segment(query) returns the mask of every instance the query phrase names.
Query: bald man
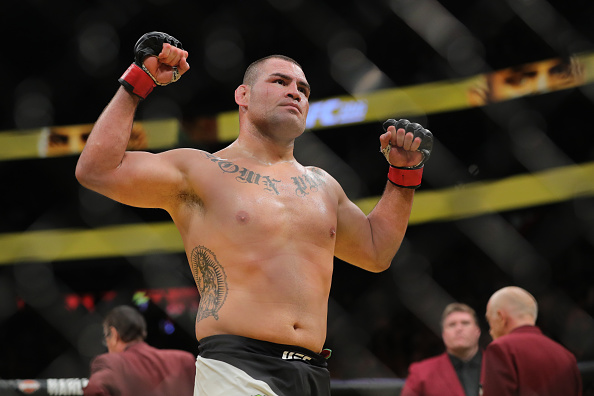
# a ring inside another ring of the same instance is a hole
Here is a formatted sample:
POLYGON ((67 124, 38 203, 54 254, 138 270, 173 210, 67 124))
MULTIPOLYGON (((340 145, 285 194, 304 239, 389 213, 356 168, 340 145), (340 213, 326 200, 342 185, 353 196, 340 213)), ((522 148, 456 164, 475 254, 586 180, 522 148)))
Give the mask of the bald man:
POLYGON ((556 342, 545 336, 535 324, 538 312, 538 307, 535 298, 525 290, 518 287, 505 287, 494 293, 488 301, 486 315, 493 341, 485 350, 482 372, 482 380, 483 396, 526 396, 530 395, 547 396, 559 395, 570 396, 582 395, 582 387, 581 378, 574 355, 556 342))

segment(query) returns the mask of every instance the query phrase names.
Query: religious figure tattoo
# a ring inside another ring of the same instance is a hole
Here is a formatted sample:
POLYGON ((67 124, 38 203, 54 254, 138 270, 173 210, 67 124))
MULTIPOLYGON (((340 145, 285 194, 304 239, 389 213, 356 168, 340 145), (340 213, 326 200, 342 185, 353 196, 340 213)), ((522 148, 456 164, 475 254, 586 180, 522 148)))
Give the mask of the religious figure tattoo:
POLYGON ((197 322, 212 315, 217 321, 219 318, 218 312, 226 300, 228 292, 227 277, 223 267, 221 266, 213 252, 203 246, 198 246, 193 249, 191 256, 191 267, 196 284, 200 294, 200 302, 196 319, 197 322))

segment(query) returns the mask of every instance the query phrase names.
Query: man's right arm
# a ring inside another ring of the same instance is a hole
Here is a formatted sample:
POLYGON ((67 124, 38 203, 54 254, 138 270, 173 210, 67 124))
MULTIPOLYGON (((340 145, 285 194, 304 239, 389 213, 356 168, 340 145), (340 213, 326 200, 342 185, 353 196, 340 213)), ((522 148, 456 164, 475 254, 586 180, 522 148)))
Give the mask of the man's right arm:
POLYGON ((418 372, 416 363, 412 363, 409 367, 408 377, 405 379, 405 383, 402 389, 400 396, 423 396, 422 389, 422 382, 418 372))
POLYGON ((129 93, 122 87, 118 91, 101 115, 95 124, 77 164, 76 177, 82 185, 101 194, 128 205, 143 207, 164 207, 163 200, 170 196, 172 191, 180 189, 184 180, 181 172, 170 159, 171 153, 154 154, 146 152, 127 152, 126 149, 134 117, 135 110, 139 101, 137 97, 129 93))
POLYGON ((146 97, 156 84, 165 85, 176 80, 189 69, 187 60, 188 53, 181 48, 181 43, 172 37, 160 32, 151 32, 141 38, 135 48, 136 60, 119 81, 124 85, 116 93, 95 124, 77 164, 76 176, 80 183, 86 187, 120 202, 134 206, 165 208, 174 193, 186 187, 184 175, 177 161, 179 156, 173 151, 156 154, 145 152, 127 152, 126 149, 132 128, 135 113, 141 99, 146 97))
POLYGON ((106 354, 97 356, 97 357, 92 360, 89 380, 87 386, 83 390, 83 396, 108 396, 113 394, 112 391, 115 388, 113 383, 114 373, 109 363, 109 359, 106 354))

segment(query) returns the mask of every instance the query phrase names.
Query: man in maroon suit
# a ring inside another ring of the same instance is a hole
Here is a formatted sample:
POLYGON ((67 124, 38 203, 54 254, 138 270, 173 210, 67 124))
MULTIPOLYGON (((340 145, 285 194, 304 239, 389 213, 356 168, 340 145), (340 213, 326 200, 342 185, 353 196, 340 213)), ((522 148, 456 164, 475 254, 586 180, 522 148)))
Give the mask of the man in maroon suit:
POLYGON ((582 396, 582 387, 581 378, 574 355, 558 343, 543 335, 540 329, 535 326, 537 315, 537 303, 534 297, 525 290, 518 287, 505 287, 492 295, 487 305, 486 315, 493 341, 485 350, 482 378, 483 396, 560 396, 582 396))
POLYGON ((410 365, 409 373, 400 396, 478 396, 482 354, 479 348, 480 329, 475 311, 466 304, 453 303, 446 306, 442 315, 442 338, 447 351, 442 354, 410 365))
POLYGON ((145 321, 142 315, 134 308, 127 306, 119 306, 110 311, 103 321, 105 340, 109 352, 96 357, 91 364, 91 374, 88 384, 84 389, 84 396, 105 396, 109 395, 128 396, 167 396, 171 395, 182 396, 192 396, 193 392, 195 376, 195 357, 189 352, 178 350, 162 350, 149 346, 144 340, 147 334, 145 321))

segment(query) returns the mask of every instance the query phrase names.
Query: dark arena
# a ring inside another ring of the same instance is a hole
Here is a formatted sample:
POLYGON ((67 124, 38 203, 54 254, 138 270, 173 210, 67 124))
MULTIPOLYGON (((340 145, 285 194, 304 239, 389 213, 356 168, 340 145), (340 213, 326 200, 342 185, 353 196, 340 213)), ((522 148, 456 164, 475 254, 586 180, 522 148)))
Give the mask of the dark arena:
POLYGON ((0 27, 5 38, 0 109, 0 395, 167 395, 183 368, 162 372, 145 362, 143 368, 159 384, 134 382, 128 368, 110 365, 139 345, 191 355, 191 390, 178 395, 322 396, 327 382, 332 396, 552 395, 553 390, 579 382, 579 391, 556 396, 594 396, 594 2, 590 0, 373 0, 71 1, 24 0, 3 5, 0 27), (223 349, 239 347, 277 356, 284 363, 317 370, 309 392, 288 391, 253 368, 239 369, 233 357, 220 359, 223 349), (477 345, 467 360, 451 352, 446 313, 452 302, 471 307, 453 311, 474 320, 477 345), (410 366, 443 355, 455 386, 437 385, 438 394, 427 391, 436 374, 420 379, 410 366), (506 350, 503 344, 523 326, 548 342, 525 352, 506 350), (219 391, 207 366, 224 378, 249 378, 245 392, 219 391), (109 314, 118 306, 131 306, 141 319, 133 321, 109 314), (524 358, 546 375, 546 381, 522 368, 524 358), (109 386, 93 382, 110 366, 109 386), (239 372, 208 365, 200 359, 230 365, 239 372), (265 59, 244 75, 251 63, 275 53, 284 57, 265 59), (263 108, 277 95, 283 108, 263 108), (474 374, 462 374, 474 355, 474 374), (561 365, 561 354, 570 361, 572 374, 561 365), (114 380, 118 371, 127 373, 127 380, 114 380))

